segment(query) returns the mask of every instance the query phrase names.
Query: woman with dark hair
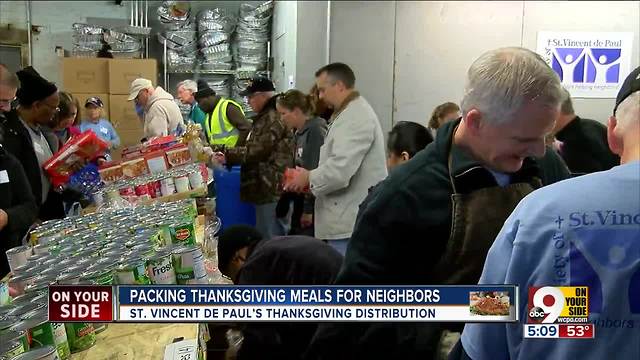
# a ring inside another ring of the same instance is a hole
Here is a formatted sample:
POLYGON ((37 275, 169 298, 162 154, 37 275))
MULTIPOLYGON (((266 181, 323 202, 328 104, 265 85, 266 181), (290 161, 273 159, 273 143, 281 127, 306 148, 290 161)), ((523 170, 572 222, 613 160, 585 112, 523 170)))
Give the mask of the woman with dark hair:
POLYGON ((417 123, 408 121, 399 121, 391 130, 388 137, 388 151, 387 166, 389 170, 409 160, 418 152, 425 148, 429 143, 433 142, 433 137, 427 128, 417 123))
POLYGON ((457 104, 450 102, 446 102, 442 104, 437 106, 433 111, 430 119, 428 125, 430 129, 436 130, 445 123, 449 121, 455 120, 460 117, 460 108, 457 104))
POLYGON ((71 94, 64 92, 59 92, 60 100, 58 107, 59 107, 59 112, 54 116, 52 128, 60 141, 60 147, 64 144, 72 137, 80 134, 80 130, 77 126, 79 122, 79 108, 80 110, 78 99, 74 98, 71 94))
MULTIPOLYGON (((326 120, 316 115, 313 95, 307 95, 298 90, 290 90, 277 98, 276 107, 286 127, 295 131, 295 165, 310 170, 317 168, 320 154, 320 148, 323 144, 327 131, 327 124, 326 120)), ((285 203, 292 198, 294 202, 290 234, 303 234, 313 236, 314 231, 313 224, 313 218, 315 198, 310 193, 302 195, 291 193, 284 193, 283 198, 285 203)), ((283 213, 284 207, 278 212, 283 213)), ((286 210, 285 214, 289 211, 286 205, 286 210)))

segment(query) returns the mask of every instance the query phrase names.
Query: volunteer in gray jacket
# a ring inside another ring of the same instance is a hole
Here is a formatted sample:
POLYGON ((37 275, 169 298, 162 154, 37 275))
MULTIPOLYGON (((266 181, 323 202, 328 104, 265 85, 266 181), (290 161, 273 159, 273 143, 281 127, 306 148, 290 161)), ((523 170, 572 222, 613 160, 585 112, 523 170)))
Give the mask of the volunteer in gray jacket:
MULTIPOLYGON (((295 166, 310 170, 317 168, 320 154, 320 149, 327 133, 327 121, 321 118, 313 116, 314 110, 314 101, 312 97, 298 90, 292 89, 278 97, 276 106, 281 118, 287 127, 295 130, 295 149, 294 158, 295 166)), ((290 193, 284 193, 283 197, 287 200, 293 200, 294 206, 291 221, 291 235, 304 235, 313 236, 314 232, 313 221, 315 198, 311 193, 300 194, 290 193)), ((289 201, 285 209, 284 214, 288 213, 289 201)))
POLYGON ((180 135, 185 128, 183 117, 181 112, 172 95, 168 93, 159 86, 154 88, 151 81, 147 79, 139 78, 131 82, 130 93, 128 99, 143 107, 144 133, 145 138, 148 138, 171 135, 180 135))
POLYGON ((321 148, 318 168, 311 171, 301 169, 287 188, 292 191, 301 191, 308 185, 315 198, 315 238, 326 240, 344 255, 353 230, 359 206, 367 195, 369 189, 387 176, 385 147, 383 134, 377 116, 367 101, 354 89, 355 75, 348 65, 341 63, 332 63, 318 70, 315 75, 320 97, 334 109, 325 143, 321 148))

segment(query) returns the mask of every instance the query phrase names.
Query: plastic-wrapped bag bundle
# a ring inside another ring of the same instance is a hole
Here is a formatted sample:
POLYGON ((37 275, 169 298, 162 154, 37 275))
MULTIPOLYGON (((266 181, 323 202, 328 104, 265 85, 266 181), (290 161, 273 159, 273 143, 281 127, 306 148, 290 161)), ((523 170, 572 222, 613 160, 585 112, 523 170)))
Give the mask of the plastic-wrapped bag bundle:
POLYGON ((187 71, 192 70, 196 67, 197 47, 197 33, 189 2, 169 1, 164 1, 157 11, 159 19, 165 31, 158 32, 158 40, 163 46, 166 40, 168 52, 167 56, 168 68, 172 71, 187 71))
POLYGON ((268 1, 257 6, 246 4, 242 4, 240 8, 240 16, 236 30, 236 35, 234 45, 234 55, 238 69, 247 69, 256 71, 265 69, 267 65, 267 42, 269 41, 271 30, 271 22, 273 10, 273 1, 268 1))
POLYGON ((102 47, 104 28, 81 23, 75 23, 71 26, 73 30, 72 37, 73 44, 72 51, 73 56, 80 57, 96 57, 98 52, 102 47))
POLYGON ((209 76, 204 79, 208 84, 216 93, 216 94, 226 98, 231 98, 232 94, 231 86, 233 82, 233 77, 229 76, 221 75, 216 76, 209 76))
POLYGON ((158 18, 162 25, 167 31, 188 30, 195 30, 195 24, 193 24, 191 17, 191 8, 189 2, 185 1, 164 1, 157 11, 158 18))
POLYGON ((202 11, 198 14, 198 28, 200 49, 203 56, 202 67, 203 70, 231 70, 233 67, 233 58, 230 45, 230 38, 236 26, 236 19, 221 9, 216 8, 202 11))
POLYGON ((244 79, 236 78, 232 85, 232 90, 231 97, 237 102, 243 106, 243 109, 246 115, 252 114, 253 111, 245 97, 239 95, 242 91, 246 89, 249 84, 250 79, 244 79))
POLYGON ((110 45, 114 58, 137 58, 142 56, 142 43, 139 39, 127 34, 113 30, 107 30, 104 34, 104 40, 110 45))

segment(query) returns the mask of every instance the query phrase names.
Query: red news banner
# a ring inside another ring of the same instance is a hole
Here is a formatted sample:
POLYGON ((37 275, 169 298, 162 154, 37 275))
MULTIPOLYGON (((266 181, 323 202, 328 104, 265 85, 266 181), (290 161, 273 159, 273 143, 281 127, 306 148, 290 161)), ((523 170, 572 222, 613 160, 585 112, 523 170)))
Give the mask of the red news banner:
POLYGON ((114 302, 114 296, 112 286, 64 286, 52 285, 49 289, 49 321, 56 322, 110 322, 114 320, 113 314, 114 302))

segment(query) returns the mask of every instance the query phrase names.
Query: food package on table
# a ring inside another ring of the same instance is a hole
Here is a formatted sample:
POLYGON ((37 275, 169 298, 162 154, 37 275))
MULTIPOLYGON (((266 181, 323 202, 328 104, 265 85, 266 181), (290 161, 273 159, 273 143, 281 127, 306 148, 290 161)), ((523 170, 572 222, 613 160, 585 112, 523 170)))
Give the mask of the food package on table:
POLYGON ((133 178, 144 175, 149 174, 149 170, 146 162, 144 157, 140 157, 142 158, 138 158, 126 161, 122 163, 122 170, 124 177, 129 178, 133 178))
POLYGON ((87 130, 81 134, 71 139, 57 152, 48 160, 43 164, 43 168, 50 178, 54 187, 58 187, 67 183, 72 173, 71 170, 74 165, 79 162, 87 162, 93 160, 104 153, 108 148, 108 144, 102 140, 91 130, 87 130))
POLYGON ((152 174, 163 173, 167 171, 169 167, 166 159, 165 152, 161 150, 151 152, 144 155, 145 160, 148 168, 152 174))
POLYGON ((166 150, 166 155, 167 161, 171 167, 179 166, 191 162, 191 154, 187 145, 180 144, 166 150))
POLYGON ((124 178, 122 166, 119 162, 111 162, 103 164, 98 171, 103 182, 106 183, 111 183, 119 180, 124 178))
MULTIPOLYGON (((284 174, 282 183, 283 187, 285 190, 288 186, 299 172, 300 171, 296 168, 286 168, 284 174)), ((304 192, 308 192, 310 191, 309 186, 308 184, 304 189, 304 192)))

